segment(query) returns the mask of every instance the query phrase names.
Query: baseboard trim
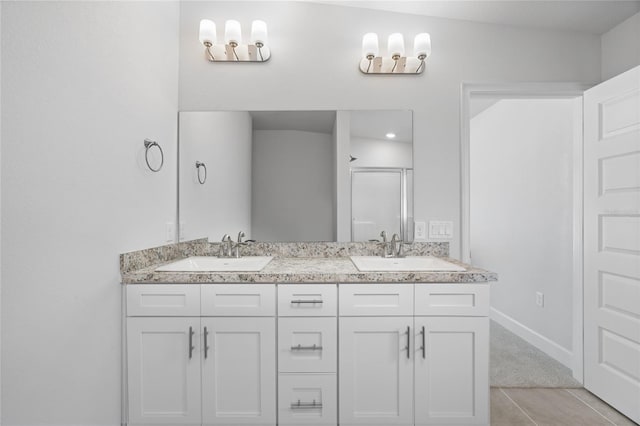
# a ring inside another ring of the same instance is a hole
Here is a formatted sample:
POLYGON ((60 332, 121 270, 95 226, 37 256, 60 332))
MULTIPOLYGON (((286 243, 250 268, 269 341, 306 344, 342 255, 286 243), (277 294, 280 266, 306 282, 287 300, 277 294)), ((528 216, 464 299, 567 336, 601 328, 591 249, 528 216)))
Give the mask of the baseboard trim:
POLYGON ((573 353, 560 345, 526 326, 511 317, 492 307, 490 310, 490 318, 502 326, 564 365, 573 371, 574 364, 573 353))

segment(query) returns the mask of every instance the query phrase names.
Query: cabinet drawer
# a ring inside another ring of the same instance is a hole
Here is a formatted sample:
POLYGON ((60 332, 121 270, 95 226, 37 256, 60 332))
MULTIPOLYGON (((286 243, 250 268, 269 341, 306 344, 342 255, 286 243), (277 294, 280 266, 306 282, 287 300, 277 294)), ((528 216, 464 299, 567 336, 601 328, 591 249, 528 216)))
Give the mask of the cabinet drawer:
POLYGON ((413 295, 414 291, 413 284, 347 284, 339 286, 339 295, 340 301, 339 308, 341 316, 408 316, 413 315, 413 295))
POLYGON ((127 316, 200 316, 200 285, 180 284, 150 284, 133 285, 131 284, 126 286, 127 305, 127 316))
POLYGON ((489 312, 489 284, 415 284, 415 316, 488 316, 489 312))
POLYGON ((337 372, 337 318, 278 318, 278 360, 280 372, 337 372))
POLYGON ((278 316, 337 316, 337 286, 334 284, 295 284, 291 285, 286 284, 278 286, 278 316))
POLYGON ((337 425, 337 383, 335 374, 280 374, 278 387, 279 403, 279 425, 337 425))
POLYGON ((262 316, 266 317, 271 316, 275 316, 276 306, 275 298, 276 294, 275 285, 271 284, 212 284, 208 285, 202 285, 201 293, 202 303, 202 316, 262 316))

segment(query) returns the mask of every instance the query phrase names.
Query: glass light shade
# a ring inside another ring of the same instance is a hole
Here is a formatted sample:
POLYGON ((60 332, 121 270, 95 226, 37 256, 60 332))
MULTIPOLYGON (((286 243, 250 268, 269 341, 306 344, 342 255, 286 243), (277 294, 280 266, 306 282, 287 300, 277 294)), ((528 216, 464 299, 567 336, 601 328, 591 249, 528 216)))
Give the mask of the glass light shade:
POLYGON ((388 41, 388 52, 390 56, 404 56, 405 51, 404 48, 404 42, 403 37, 401 33, 394 33, 389 36, 388 41))
POLYGON ((363 57, 374 56, 374 57, 378 56, 379 50, 378 37, 376 33, 368 33, 363 36, 362 51, 363 57))
POLYGON ((268 41, 267 25, 264 21, 260 20, 255 20, 252 22, 251 33, 251 44, 255 44, 260 43, 266 45, 268 41))
POLYGON ((423 55, 427 57, 431 55, 431 41, 429 33, 421 33, 416 35, 414 41, 414 56, 418 57, 423 55))
POLYGON ((225 43, 228 44, 234 43, 241 44, 241 27, 239 22, 235 20, 227 20, 225 24, 225 43))
POLYGON ((216 39, 216 26, 214 22, 210 20, 204 19, 200 21, 199 35, 199 39, 202 44, 208 43, 215 44, 217 40, 216 39))

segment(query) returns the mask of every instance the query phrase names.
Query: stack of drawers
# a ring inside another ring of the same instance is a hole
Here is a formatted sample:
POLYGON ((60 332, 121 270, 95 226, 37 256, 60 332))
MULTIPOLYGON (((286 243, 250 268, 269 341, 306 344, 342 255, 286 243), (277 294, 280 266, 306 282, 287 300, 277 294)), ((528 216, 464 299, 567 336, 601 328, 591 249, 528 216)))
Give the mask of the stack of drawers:
POLYGON ((333 284, 283 284, 278 286, 278 420, 279 425, 337 425, 337 285, 333 284))

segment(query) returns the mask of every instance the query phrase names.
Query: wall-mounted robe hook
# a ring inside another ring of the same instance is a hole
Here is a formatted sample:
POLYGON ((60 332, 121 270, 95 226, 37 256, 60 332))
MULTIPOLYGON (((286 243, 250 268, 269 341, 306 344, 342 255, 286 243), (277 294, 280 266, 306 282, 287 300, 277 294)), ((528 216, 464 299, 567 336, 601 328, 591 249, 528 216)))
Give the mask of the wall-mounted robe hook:
POLYGON ((164 156, 163 151, 159 144, 155 141, 148 139, 144 139, 145 153, 145 161, 149 169, 154 172, 158 172, 162 169, 164 161, 164 156), (152 167, 149 162, 149 151, 153 146, 157 147, 160 152, 161 156, 161 160, 160 165, 156 168, 152 167))
POLYGON ((198 161, 196 161, 195 165, 197 169, 197 178, 200 184, 204 184, 206 182, 207 176, 207 171, 205 163, 198 161), (204 177, 201 177, 200 168, 204 169, 204 177))

